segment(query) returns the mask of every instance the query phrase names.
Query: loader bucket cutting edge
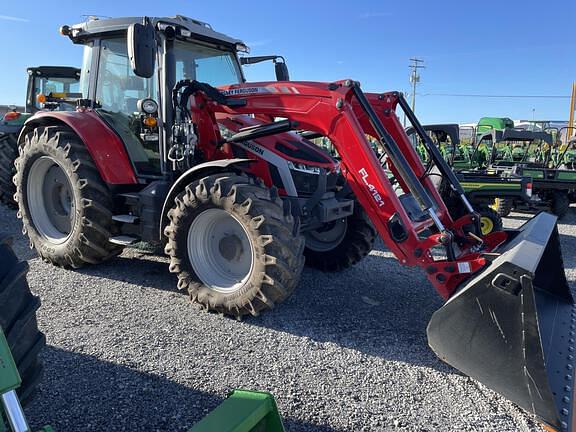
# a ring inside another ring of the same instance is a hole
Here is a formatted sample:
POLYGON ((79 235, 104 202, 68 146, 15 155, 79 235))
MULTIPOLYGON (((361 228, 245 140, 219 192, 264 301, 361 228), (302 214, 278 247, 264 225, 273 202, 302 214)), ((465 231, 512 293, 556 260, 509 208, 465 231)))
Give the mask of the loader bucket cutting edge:
POLYGON ((576 431, 576 420, 574 414, 574 384, 576 337, 576 308, 565 276, 555 215, 541 213, 517 229, 509 231, 509 240, 496 250, 500 255, 488 266, 463 285, 432 317, 427 330, 429 345, 439 358, 512 401, 522 408, 536 415, 539 420, 558 431, 576 431))

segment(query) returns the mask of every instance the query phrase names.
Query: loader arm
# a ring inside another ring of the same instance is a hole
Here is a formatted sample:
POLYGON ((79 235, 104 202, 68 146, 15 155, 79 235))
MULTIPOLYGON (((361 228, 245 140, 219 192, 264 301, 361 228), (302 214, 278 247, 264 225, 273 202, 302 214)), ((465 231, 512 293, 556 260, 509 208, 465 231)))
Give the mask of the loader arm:
MULTIPOLYGON (((410 109, 402 94, 398 92, 390 92, 382 94, 367 93, 366 98, 385 128, 389 133, 414 172, 436 204, 438 214, 444 224, 450 225, 452 220, 437 188, 430 177, 440 175, 446 179, 462 200, 464 205, 472 216, 473 209, 468 201, 464 196, 465 192, 459 183, 454 173, 436 146, 430 139, 423 127, 410 109), (440 171, 436 173, 431 173, 424 167, 415 147, 411 143, 396 113, 398 105, 404 110, 406 116, 413 125, 414 130, 420 137, 431 156, 434 163, 440 171)), ((358 103, 354 103, 354 109, 365 131, 371 131, 375 133, 374 128, 366 114, 358 103)), ((407 186, 400 175, 399 181, 404 191, 408 191, 407 186)), ((393 162, 390 167, 395 176, 398 174, 393 162)), ((479 222, 479 215, 474 216, 479 222)))
POLYGON ((474 225, 473 215, 468 215, 456 221, 452 220, 442 200, 425 174, 425 170, 411 146, 395 115, 389 115, 388 130, 378 118, 368 112, 360 120, 355 105, 363 94, 352 80, 330 83, 297 82, 283 83, 255 83, 234 85, 220 88, 222 96, 214 97, 198 88, 193 97, 190 109, 198 129, 199 147, 206 149, 221 141, 214 115, 219 112, 235 115, 246 114, 286 118, 298 125, 298 128, 316 132, 330 138, 342 159, 341 169, 352 190, 382 238, 402 264, 424 267, 428 277, 441 296, 448 298, 460 283, 487 263, 481 254, 505 240, 505 234, 497 233, 487 236, 481 243, 464 229, 474 225), (393 172, 402 180, 404 195, 396 194, 378 158, 368 142, 366 134, 375 135, 387 150, 393 172), (445 250, 446 258, 435 258, 433 252, 436 247, 445 250))
POLYGON ((552 430, 576 431, 576 422, 572 371, 576 366, 573 353, 576 328, 575 305, 564 273, 555 216, 542 213, 518 229, 491 233, 481 238, 476 234, 477 216, 463 195, 462 187, 399 94, 365 95, 354 81, 340 81, 333 83, 293 82, 240 84, 206 92, 194 82, 187 82, 191 102, 188 106, 198 130, 200 149, 207 152, 212 145, 226 157, 228 144, 221 138, 215 119, 218 112, 230 115, 251 114, 263 121, 279 117, 286 118, 281 122, 263 125, 260 130, 274 130, 286 126, 328 137, 341 157, 341 170, 357 199, 390 249, 403 264, 422 266, 435 289, 448 301, 433 316, 427 328, 428 342, 439 358, 486 385, 534 414, 552 430), (398 103, 406 113, 442 175, 461 198, 467 214, 456 220, 452 219, 398 121, 394 111, 398 103), (395 191, 378 157, 369 144, 366 134, 377 138, 387 157, 387 164, 403 190, 399 194, 395 191), (433 254, 438 249, 444 250, 444 255, 433 254))

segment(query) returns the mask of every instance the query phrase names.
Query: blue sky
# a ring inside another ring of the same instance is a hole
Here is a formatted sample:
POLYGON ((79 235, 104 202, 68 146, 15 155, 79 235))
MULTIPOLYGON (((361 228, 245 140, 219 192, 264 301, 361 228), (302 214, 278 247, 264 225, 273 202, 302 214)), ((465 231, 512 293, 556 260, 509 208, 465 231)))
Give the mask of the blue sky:
MULTIPOLYGON (((0 104, 24 103, 26 66, 45 64, 79 65, 82 50, 57 33, 60 25, 84 21, 83 15, 122 16, 144 15, 159 16, 182 14, 209 22, 216 30, 244 40, 251 46, 253 55, 281 54, 286 57, 292 79, 326 81, 347 78, 359 80, 366 91, 398 90, 409 92, 409 58, 415 56, 425 60, 426 69, 422 71, 416 106, 417 113, 423 122, 472 122, 485 115, 517 118, 564 119, 568 117, 569 99, 448 97, 437 94, 525 95, 569 95, 572 81, 576 81, 576 0, 526 1, 386 1, 357 0, 353 2, 298 0, 279 2, 197 1, 170 0, 159 1, 110 0, 88 1, 53 0, 48 3, 3 1, 0 10, 0 34, 2 58, 0 73, 0 104)), ((249 80, 273 80, 273 67, 269 64, 260 64, 246 70, 249 80)))

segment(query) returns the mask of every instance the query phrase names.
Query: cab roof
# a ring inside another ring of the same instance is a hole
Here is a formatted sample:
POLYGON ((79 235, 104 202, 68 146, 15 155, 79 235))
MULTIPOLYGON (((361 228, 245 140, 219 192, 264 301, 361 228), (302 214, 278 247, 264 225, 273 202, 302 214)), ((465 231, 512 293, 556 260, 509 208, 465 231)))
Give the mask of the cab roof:
POLYGON ((554 143, 551 135, 545 132, 539 132, 527 131, 523 129, 513 128, 507 128, 505 129, 492 129, 478 136, 478 142, 485 138, 490 138, 492 141, 497 142, 509 140, 510 141, 528 141, 541 140, 551 145, 554 143))
MULTIPOLYGON (((135 17, 109 18, 106 19, 91 18, 82 23, 71 26, 72 33, 70 37, 75 43, 81 43, 86 39, 90 39, 98 35, 108 33, 126 31, 131 24, 138 23, 142 23, 146 17, 135 17)), ((210 25, 201 21, 183 16, 178 15, 174 17, 147 17, 156 28, 159 23, 171 25, 185 29, 191 32, 194 37, 208 41, 224 43, 229 45, 244 44, 241 40, 233 38, 221 33, 214 31, 210 25)))
POLYGON ((81 70, 79 68, 67 66, 38 66, 34 67, 28 67, 27 70, 28 74, 32 75, 33 74, 37 76, 55 77, 64 78, 78 78, 80 74, 81 70))

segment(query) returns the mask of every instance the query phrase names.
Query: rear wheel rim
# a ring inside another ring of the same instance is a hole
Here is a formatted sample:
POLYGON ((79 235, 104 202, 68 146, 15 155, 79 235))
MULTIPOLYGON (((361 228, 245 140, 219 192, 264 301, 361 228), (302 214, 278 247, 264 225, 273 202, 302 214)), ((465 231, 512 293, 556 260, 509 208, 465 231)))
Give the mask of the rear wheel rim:
POLYGON ((241 222, 233 214, 221 209, 213 208, 204 211, 194 218, 188 232, 187 241, 188 254, 190 262, 194 271, 203 284, 213 291, 226 294, 234 292, 244 286, 250 277, 254 267, 254 250, 252 240, 248 232, 241 222))
POLYGON ((306 241, 306 247, 311 250, 317 252, 327 252, 335 248, 342 242, 346 235, 347 229, 347 219, 343 218, 328 224, 324 227, 314 230, 308 231, 305 233, 306 241))
POLYGON ((69 237, 75 222, 75 203, 70 181, 61 165, 50 156, 42 156, 34 161, 28 174, 27 181, 27 204, 34 227, 40 235, 52 243, 57 244, 64 243, 69 237))
POLYGON ((489 234, 489 233, 493 231, 494 227, 494 222, 489 217, 483 216, 480 219, 481 231, 483 235, 489 234))

